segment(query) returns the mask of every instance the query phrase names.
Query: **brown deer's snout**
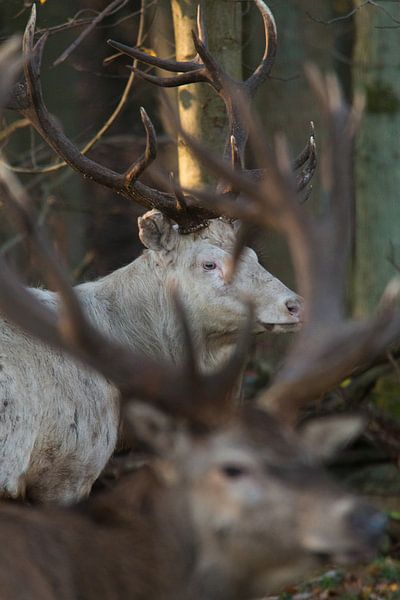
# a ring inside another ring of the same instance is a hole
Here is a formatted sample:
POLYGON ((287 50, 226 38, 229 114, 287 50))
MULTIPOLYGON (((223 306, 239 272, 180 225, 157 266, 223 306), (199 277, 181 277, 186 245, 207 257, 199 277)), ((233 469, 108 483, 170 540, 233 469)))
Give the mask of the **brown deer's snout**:
POLYGON ((289 313, 292 317, 297 317, 300 321, 302 314, 303 310, 303 306, 302 299, 298 296, 294 296, 286 300, 285 305, 289 313))
POLYGON ((384 533, 387 521, 385 515, 371 507, 367 506, 359 506, 348 515, 347 519, 350 530, 354 532, 354 534, 363 538, 372 545, 376 546, 381 539, 384 533))

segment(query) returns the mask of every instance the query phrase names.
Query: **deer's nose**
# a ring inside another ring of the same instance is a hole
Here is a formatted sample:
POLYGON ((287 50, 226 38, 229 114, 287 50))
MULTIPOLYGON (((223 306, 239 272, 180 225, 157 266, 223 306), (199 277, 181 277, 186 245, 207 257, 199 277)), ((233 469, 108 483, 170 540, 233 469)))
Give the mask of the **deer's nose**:
POLYGON ((373 543, 377 543, 382 536, 384 532, 387 520, 384 514, 368 506, 362 506, 357 508, 354 512, 350 514, 348 518, 349 524, 353 532, 363 536, 368 539, 369 542, 373 543))
POLYGON ((298 297, 293 297, 286 300, 285 304, 287 309, 291 316, 296 317, 300 317, 302 312, 302 302, 300 298, 298 297))

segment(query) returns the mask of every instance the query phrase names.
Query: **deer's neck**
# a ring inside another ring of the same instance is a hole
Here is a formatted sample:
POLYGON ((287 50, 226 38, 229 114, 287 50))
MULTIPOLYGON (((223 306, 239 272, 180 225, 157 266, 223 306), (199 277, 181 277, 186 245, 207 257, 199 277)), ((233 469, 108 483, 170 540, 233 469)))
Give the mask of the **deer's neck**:
MULTIPOLYGON (((162 356, 174 364, 180 364, 184 361, 185 347, 168 280, 170 274, 161 266, 156 263, 150 254, 146 253, 130 264, 97 281, 83 284, 76 288, 86 310, 97 326, 107 334, 148 356, 155 357, 162 356)), ((232 340, 225 336, 209 336, 199 315, 193 309, 189 298, 185 298, 185 305, 187 309, 193 337, 200 365, 206 370, 211 369, 221 362, 231 348, 232 340)))

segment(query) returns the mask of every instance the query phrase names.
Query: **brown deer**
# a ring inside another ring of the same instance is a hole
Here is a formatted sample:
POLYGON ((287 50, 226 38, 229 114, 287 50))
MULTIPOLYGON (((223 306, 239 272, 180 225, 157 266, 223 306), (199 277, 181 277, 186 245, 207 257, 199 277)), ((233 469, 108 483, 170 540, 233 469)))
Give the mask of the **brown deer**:
MULTIPOLYGON (((87 315, 96 326, 109 336, 150 357, 162 356, 173 364, 183 364, 184 358, 180 329, 175 317, 170 283, 177 285, 189 311, 201 369, 209 370, 220 364, 232 349, 239 328, 245 317, 242 299, 244 295, 252 298, 255 308, 254 334, 266 331, 288 331, 298 328, 301 320, 301 305, 298 297, 260 265, 254 252, 249 248, 242 253, 241 264, 234 279, 228 279, 237 226, 226 219, 217 218, 220 212, 206 209, 195 199, 151 189, 140 183, 138 177, 155 157, 156 139, 153 126, 143 109, 142 118, 147 136, 146 153, 122 174, 115 173, 79 153, 46 110, 40 85, 40 64, 46 36, 42 37, 34 47, 35 5, 24 38, 24 63, 25 83, 16 87, 10 104, 19 110, 58 154, 74 169, 151 210, 139 219, 139 233, 147 251, 135 261, 102 279, 77 286, 76 291, 87 315)), ((116 446, 119 420, 117 389, 97 373, 28 336, 3 319, 0 323, 0 403, 1 409, 0 438, 4 440, 0 470, 0 492, 11 497, 21 496, 28 487, 38 500, 70 502, 86 495, 116 446)), ((265 24, 266 48, 264 57, 253 75, 242 85, 253 94, 269 72, 275 52, 276 32, 273 19, 263 2, 258 2, 265 24)), ((315 149, 312 139, 294 166, 304 169, 300 176, 299 189, 304 187, 315 167, 315 149)), ((230 104, 228 86, 217 87, 225 95, 232 131, 240 141, 238 155, 242 155, 246 132, 230 104)), ((56 293, 40 289, 33 291, 42 303, 57 313, 59 300, 56 293)), ((213 80, 199 59, 196 65, 198 75, 213 80)), ((3 179, 13 179, 3 168, 3 179)), ((201 56, 208 57, 208 52, 201 46, 201 56)), ((200 22, 199 31, 204 36, 204 29, 200 22)), ((226 190, 227 198, 233 194, 226 190)))
MULTIPOLYGON (((293 430, 293 413, 304 399, 313 397, 316 389, 311 366, 301 381, 301 393, 288 386, 276 395, 278 380, 270 390, 277 418, 264 410, 264 398, 256 405, 238 409, 232 401, 232 392, 252 330, 251 314, 228 363, 213 374, 202 374, 195 357, 196 351, 180 301, 176 301, 187 352, 187 366, 182 370, 158 363, 106 337, 93 326, 37 229, 28 208, 14 199, 11 192, 4 200, 27 235, 61 301, 59 318, 22 284, 0 259, 0 307, 8 319, 44 341, 75 356, 110 379, 120 391, 125 415, 135 437, 145 442, 159 457, 140 471, 121 480, 114 489, 73 508, 32 508, 6 504, 0 505, 0 530, 7 543, 1 546, 0 583, 4 600, 27 599, 145 599, 244 600, 273 590, 327 561, 342 563, 369 558, 382 532, 384 517, 329 480, 319 464, 360 431, 360 418, 340 416, 309 422, 293 430), (147 403, 128 400, 134 396, 142 397, 147 403), (278 414, 279 404, 284 408, 283 416, 278 414), (295 403, 288 412, 292 395, 295 403)), ((332 152, 324 157, 340 190, 331 215, 324 218, 328 231, 336 231, 345 213, 354 116, 339 98, 335 87, 313 77, 330 125, 332 152)), ((374 341, 365 352, 363 335, 352 343, 351 354, 339 346, 334 354, 328 337, 320 337, 319 349, 311 355, 319 366, 319 392, 326 388, 354 364, 354 354, 366 360, 382 350, 390 332, 399 334, 399 318, 390 305, 390 313, 358 326, 357 332, 374 331, 374 341)), ((292 180, 281 154, 273 169, 275 211, 283 210, 293 225, 287 228, 288 239, 301 234, 303 209, 293 202, 292 180)), ((313 347, 314 326, 325 332, 330 325, 331 313, 314 311, 325 298, 325 285, 316 288, 315 304, 308 307, 308 322, 303 334, 303 353, 313 347)), ((226 170, 226 176, 268 207, 270 192, 212 158, 213 168, 226 170)), ((295 262, 301 285, 313 278, 309 263, 295 262)), ((292 352, 279 377, 303 364, 303 355, 296 360, 292 352)), ((326 281, 335 276, 338 265, 325 261, 326 281)), ((301 237, 304 254, 312 251, 314 238, 301 237)), ((353 325, 340 320, 341 336, 354 331, 353 325)), ((333 292, 338 304, 343 285, 333 292)), ((318 231, 311 220, 309 233, 318 231)), ((319 267, 330 253, 323 253, 319 267)))

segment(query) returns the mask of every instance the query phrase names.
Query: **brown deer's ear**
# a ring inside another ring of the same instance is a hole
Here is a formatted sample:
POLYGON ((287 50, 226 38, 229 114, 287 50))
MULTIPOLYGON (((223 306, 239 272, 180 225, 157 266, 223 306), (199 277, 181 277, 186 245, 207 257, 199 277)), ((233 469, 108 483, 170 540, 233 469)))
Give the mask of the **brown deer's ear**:
POLYGON ((176 440, 176 430, 174 420, 168 416, 163 412, 150 404, 138 401, 132 401, 125 407, 124 414, 127 421, 127 426, 130 430, 137 441, 145 444, 159 456, 163 456, 173 448, 176 440))
POLYGON ((138 218, 139 234, 140 239, 146 248, 158 251, 162 250, 169 251, 173 250, 176 246, 179 238, 179 233, 177 228, 169 218, 163 215, 160 211, 153 209, 142 216, 138 218))
POLYGON ((359 436, 365 426, 365 421, 361 416, 353 415, 333 415, 335 416, 317 418, 309 421, 301 428, 299 434, 304 447, 310 456, 321 462, 331 459, 339 451, 359 436))

